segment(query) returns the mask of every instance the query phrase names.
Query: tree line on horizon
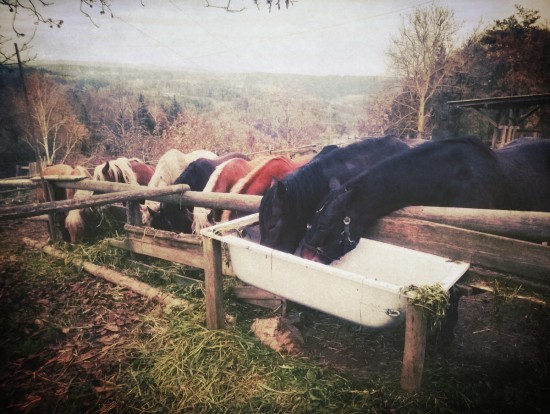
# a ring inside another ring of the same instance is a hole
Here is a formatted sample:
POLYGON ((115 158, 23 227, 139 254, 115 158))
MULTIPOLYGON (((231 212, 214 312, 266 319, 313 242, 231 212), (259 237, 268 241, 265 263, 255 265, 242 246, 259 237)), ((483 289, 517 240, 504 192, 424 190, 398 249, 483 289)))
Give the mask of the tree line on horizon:
MULTIPOLYGON (((0 164, 4 167, 0 174, 9 176, 14 166, 42 157, 47 163, 96 164, 112 157, 125 156, 153 160, 172 147, 185 151, 202 148, 221 153, 232 151, 251 152, 310 144, 325 144, 361 136, 379 136, 391 133, 403 137, 429 139, 441 139, 466 134, 475 134, 487 139, 492 130, 486 121, 475 113, 449 107, 446 103, 452 100, 545 93, 550 81, 549 58, 550 29, 541 24, 539 12, 518 6, 515 14, 471 34, 459 48, 454 39, 458 27, 450 9, 433 6, 414 10, 404 21, 393 39, 388 55, 395 69, 392 78, 323 80, 312 77, 272 77, 253 75, 239 75, 239 81, 228 82, 229 76, 177 74, 119 73, 113 70, 76 67, 69 73, 54 67, 27 67, 23 85, 17 72, 5 67, 1 69, 0 92, 4 98, 0 102, 0 164)), ((548 108, 544 108, 530 119, 529 128, 548 134, 548 108)))

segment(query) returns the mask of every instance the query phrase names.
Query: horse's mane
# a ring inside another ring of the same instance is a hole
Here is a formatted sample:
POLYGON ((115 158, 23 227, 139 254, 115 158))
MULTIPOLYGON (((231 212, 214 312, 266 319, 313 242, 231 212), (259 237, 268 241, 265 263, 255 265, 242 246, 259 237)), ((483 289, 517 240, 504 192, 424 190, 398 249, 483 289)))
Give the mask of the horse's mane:
POLYGON ((216 184, 220 176, 224 171, 230 163, 235 162, 233 161, 237 158, 232 158, 217 166, 211 175, 208 181, 203 190, 203 192, 211 192, 214 187, 216 184))
POLYGON ((129 163, 129 159, 125 157, 120 157, 115 160, 111 160, 107 162, 95 167, 93 177, 94 180, 103 181, 111 181, 108 177, 103 174, 103 170, 108 162, 109 165, 109 173, 113 177, 115 182, 118 182, 121 177, 126 184, 133 184, 138 185, 137 178, 129 163))
POLYGON ((255 182, 258 177, 262 174, 264 169, 268 167, 271 163, 275 162, 280 161, 286 162, 287 164, 292 165, 292 161, 286 157, 282 156, 277 156, 273 157, 269 157, 261 162, 256 166, 244 177, 237 181, 237 182, 231 189, 230 193, 240 194, 244 193, 251 184, 255 182))

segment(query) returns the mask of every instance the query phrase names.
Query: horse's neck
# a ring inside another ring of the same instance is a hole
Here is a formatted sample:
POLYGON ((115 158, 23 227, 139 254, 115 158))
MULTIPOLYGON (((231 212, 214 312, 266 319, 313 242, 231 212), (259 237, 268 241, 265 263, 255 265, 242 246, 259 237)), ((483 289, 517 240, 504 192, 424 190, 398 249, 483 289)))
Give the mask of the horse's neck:
POLYGON ((253 195, 261 195, 270 187, 274 177, 278 179, 281 178, 293 169, 293 166, 291 162, 284 159, 275 159, 267 162, 264 166, 253 171, 250 176, 247 176, 247 180, 239 190, 239 193, 253 195))

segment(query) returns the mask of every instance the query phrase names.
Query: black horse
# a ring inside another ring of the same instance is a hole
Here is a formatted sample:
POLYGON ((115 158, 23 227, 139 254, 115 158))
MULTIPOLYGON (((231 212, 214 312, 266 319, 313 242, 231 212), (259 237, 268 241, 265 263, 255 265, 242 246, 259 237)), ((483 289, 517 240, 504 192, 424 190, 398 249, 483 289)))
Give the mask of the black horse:
POLYGON ((318 207, 312 225, 301 243, 301 256, 329 264, 354 248, 365 230, 377 219, 393 211, 409 205, 421 205, 512 210, 550 211, 550 141, 544 140, 525 141, 494 152, 474 136, 450 140, 429 142, 402 154, 387 159, 328 194, 318 207))
POLYGON ((341 148, 330 146, 325 150, 321 151, 312 161, 280 180, 263 195, 259 211, 261 243, 266 246, 290 253, 294 253, 301 239, 305 234, 308 222, 313 217, 317 204, 332 189, 338 188, 341 184, 360 173, 366 170, 385 158, 408 150, 409 146, 395 136, 388 136, 380 138, 367 139, 341 148))
MULTIPOLYGON (((215 159, 200 158, 190 164, 180 175, 176 180, 174 184, 185 184, 189 185, 191 191, 202 191, 206 185, 211 175, 217 166, 230 159, 236 158, 249 159, 246 155, 237 152, 233 152, 215 159)), ((161 203, 159 212, 149 209, 151 217, 151 227, 162 230, 187 233, 191 233, 191 226, 193 218, 192 212, 186 206, 182 206, 170 203, 161 203)))

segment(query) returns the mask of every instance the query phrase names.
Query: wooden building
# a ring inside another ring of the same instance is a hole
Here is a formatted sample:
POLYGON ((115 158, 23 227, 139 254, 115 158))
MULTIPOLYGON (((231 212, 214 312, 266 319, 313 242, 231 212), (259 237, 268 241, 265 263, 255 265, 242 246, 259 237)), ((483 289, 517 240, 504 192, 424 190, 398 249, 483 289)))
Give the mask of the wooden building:
POLYGON ((472 109, 481 114, 493 127, 492 144, 492 148, 500 147, 509 143, 513 140, 522 136, 529 136, 541 138, 541 132, 534 130, 527 130, 525 126, 527 120, 543 106, 550 104, 550 94, 537 94, 533 95, 524 95, 464 100, 456 101, 449 101, 448 104, 454 107, 472 109))

